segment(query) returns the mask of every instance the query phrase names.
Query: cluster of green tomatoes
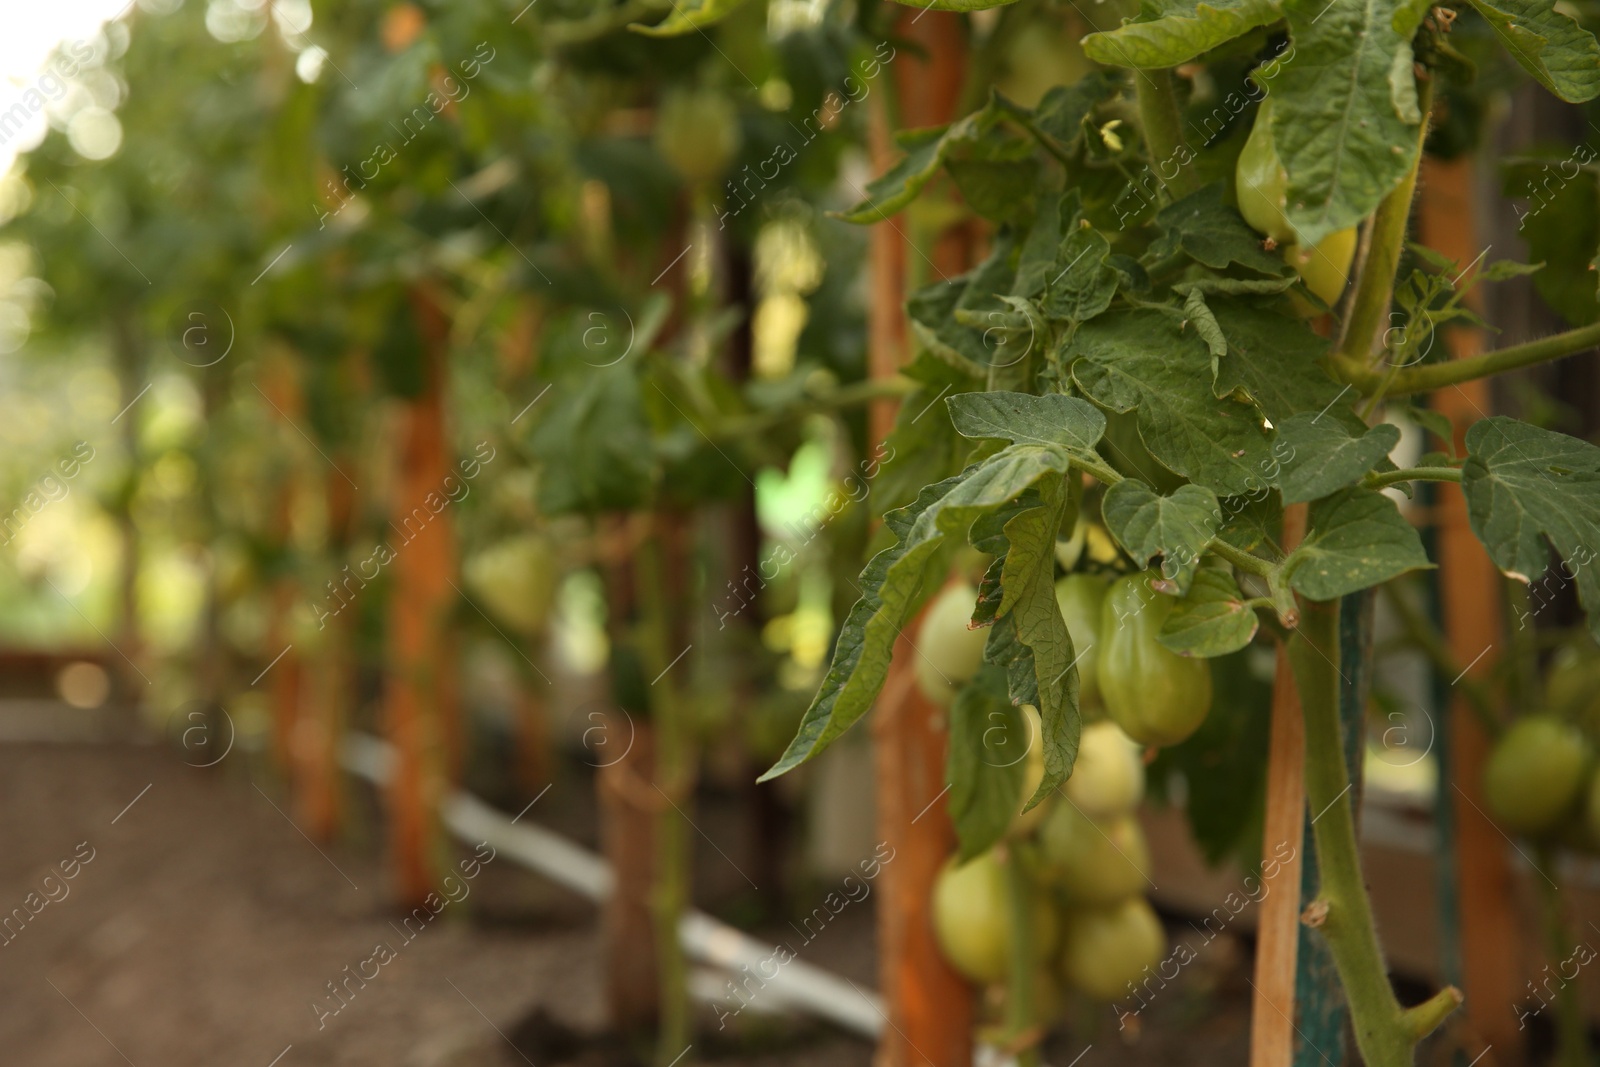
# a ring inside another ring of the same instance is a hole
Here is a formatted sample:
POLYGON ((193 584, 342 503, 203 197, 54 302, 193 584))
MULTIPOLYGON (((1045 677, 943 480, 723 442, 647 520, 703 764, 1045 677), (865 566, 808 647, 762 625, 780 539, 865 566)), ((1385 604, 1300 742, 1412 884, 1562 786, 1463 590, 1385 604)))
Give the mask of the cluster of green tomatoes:
MULTIPOLYGON (((1013 864, 1025 878, 1033 901, 1026 936, 1035 956, 1031 1001, 1039 1026, 1046 1026, 1062 1013, 1067 988, 1100 1002, 1113 1002, 1162 958, 1167 948, 1163 926, 1144 895, 1150 864, 1148 847, 1136 813, 1145 792, 1145 751, 1184 740, 1200 726, 1213 702, 1209 662, 1177 655, 1156 640, 1174 601, 1151 590, 1153 571, 1116 577, 1082 572, 1059 578, 1055 593, 1075 650, 1084 725, 1072 774, 1056 793, 1024 814, 1020 810, 1044 776, 1039 715, 1031 705, 1022 707, 1028 728, 1027 769, 1010 827, 1001 843, 961 865, 952 855, 936 880, 931 912, 938 942, 950 965, 986 990, 989 1009, 1004 1008, 1013 969, 1013 864)), ((987 631, 968 626, 978 592, 968 583, 955 583, 932 602, 917 635, 917 683, 927 698, 946 707, 979 670, 987 631)))

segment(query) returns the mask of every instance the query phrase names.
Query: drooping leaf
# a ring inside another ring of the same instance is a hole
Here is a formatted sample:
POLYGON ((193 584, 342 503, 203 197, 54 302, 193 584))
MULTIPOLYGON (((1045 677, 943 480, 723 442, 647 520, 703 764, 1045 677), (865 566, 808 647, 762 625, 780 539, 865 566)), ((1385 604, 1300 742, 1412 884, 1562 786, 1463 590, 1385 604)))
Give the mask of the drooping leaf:
POLYGON ((1198 566, 1201 555, 1216 532, 1222 514, 1216 495, 1209 490, 1197 485, 1183 485, 1167 496, 1158 495, 1143 483, 1133 479, 1125 479, 1107 490, 1101 505, 1102 517, 1108 530, 1142 569, 1156 556, 1162 557, 1161 576, 1173 583, 1180 594, 1187 590, 1198 566))
POLYGON ((1158 637, 1163 645, 1182 654, 1208 658, 1222 656, 1246 647, 1254 637, 1260 623, 1255 611, 1246 605, 1246 598, 1229 572, 1213 567, 1204 567, 1197 572, 1186 594, 1178 601, 1165 621, 1158 637))
POLYGON ((1345 424, 1330 417, 1322 417, 1309 413, 1297 413, 1279 425, 1280 452, 1285 453, 1279 478, 1283 502, 1289 504, 1312 501, 1357 483, 1394 449, 1400 438, 1399 428, 1386 422, 1373 426, 1358 436, 1352 434, 1345 424))
POLYGON ((1309 247, 1331 233, 1354 225, 1368 215, 1413 166, 1420 148, 1417 135, 1420 118, 1409 31, 1403 32, 1395 26, 1405 4, 1397 0, 1285 0, 1284 7, 1295 48, 1295 60, 1284 64, 1275 87, 1271 120, 1275 146, 1289 177, 1287 213, 1302 246, 1309 247))
POLYGON ((1282 564, 1288 585, 1311 600, 1326 601, 1382 583, 1406 571, 1430 566, 1417 531, 1406 521, 1391 498, 1375 490, 1352 487, 1311 505, 1307 536, 1282 564))
POLYGON ((1225 201, 1223 183, 1212 183, 1161 209, 1156 218, 1157 225, 1163 230, 1163 237, 1152 247, 1151 255, 1160 258, 1180 249, 1196 260, 1221 271, 1233 263, 1269 276, 1293 278, 1293 270, 1281 257, 1264 249, 1260 235, 1250 228, 1236 209, 1225 201))
POLYGON ((1212 394, 1212 354, 1194 329, 1183 329, 1181 317, 1159 309, 1144 308, 1106 313, 1081 325, 1062 355, 1079 387, 1095 402, 1117 412, 1136 412, 1140 436, 1152 455, 1164 465, 1223 496, 1248 493, 1262 484, 1262 472, 1273 464, 1269 441, 1258 415, 1250 405, 1212 394))
POLYGON ((1201 0, 1144 0, 1138 16, 1115 30, 1092 33, 1081 42, 1086 56, 1105 65, 1153 69, 1177 66, 1251 30, 1277 21, 1281 16, 1277 0, 1222 0, 1214 5, 1201 0))
POLYGON ((628 26, 633 32, 653 37, 672 37, 698 31, 727 17, 744 4, 747 0, 675 0, 671 14, 660 22, 653 25, 634 23, 628 26))
POLYGON ((1468 0, 1492 27, 1514 59, 1549 91, 1568 103, 1581 103, 1600 95, 1600 46, 1593 35, 1567 15, 1556 10, 1555 0, 1468 0))
POLYGON ((964 862, 990 848, 1001 839, 1020 807, 1028 747, 1035 739, 1030 738, 1026 719, 1008 698, 1004 669, 986 663, 970 683, 962 689, 951 706, 945 780, 949 788, 948 810, 959 842, 958 862, 964 862))
POLYGON ((1563 562, 1563 574, 1575 580, 1580 600, 1588 614, 1590 631, 1600 635, 1600 574, 1594 564, 1600 555, 1600 448, 1580 440, 1504 417, 1493 417, 1474 424, 1466 434, 1467 457, 1462 483, 1472 527, 1499 569, 1530 582, 1544 575, 1549 563, 1546 537, 1563 562))
MULTIPOLYGON (((1036 397, 1020 394, 964 393, 947 400, 954 427, 965 436, 1008 439, 1016 442, 950 478, 925 488, 911 506, 886 513, 884 523, 896 540, 869 560, 858 584, 864 593, 847 614, 828 670, 789 747, 762 781, 782 774, 822 750, 870 708, 886 678, 895 640, 924 597, 956 534, 964 541, 979 518, 1012 502, 1037 485, 1044 503, 1006 524, 1005 532, 1014 552, 1024 531, 1019 519, 1041 512, 1048 513, 1036 537, 1051 547, 1067 503, 1061 480, 1075 456, 1084 456, 1103 431, 1103 417, 1087 401, 1059 395, 1036 397)), ((1040 710, 1045 732, 1046 781, 1057 771, 1063 779, 1075 750, 1076 674, 1065 669, 1071 662, 1070 641, 1064 650, 1054 643, 1066 634, 1053 601, 1053 561, 1047 549, 1039 554, 1049 577, 1024 578, 1024 587, 1016 596, 1017 637, 1033 651, 1039 676, 1040 710), (1041 595, 1030 586, 1046 586, 1060 635, 1040 618, 1041 595)))

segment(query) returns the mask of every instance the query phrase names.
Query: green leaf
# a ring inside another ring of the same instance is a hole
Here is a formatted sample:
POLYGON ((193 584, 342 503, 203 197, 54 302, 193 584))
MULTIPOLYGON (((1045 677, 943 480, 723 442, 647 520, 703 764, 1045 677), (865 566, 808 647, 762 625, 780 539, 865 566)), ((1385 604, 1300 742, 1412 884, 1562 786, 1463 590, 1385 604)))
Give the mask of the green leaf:
POLYGON ((1004 6, 1015 3, 1016 0, 969 0, 933 0, 925 3, 914 0, 896 0, 906 6, 933 10, 959 12, 969 12, 1004 6))
POLYGON ((1026 298, 1033 298, 1041 294, 1058 271, 1058 255, 1062 242, 1062 218, 1074 221, 1080 216, 1078 191, 1074 189, 1061 197, 1045 197, 1039 205, 1035 219, 1020 249, 1016 273, 1011 294, 1026 298))
POLYGON ((633 23, 628 27, 633 32, 652 37, 672 37, 698 31, 727 17, 742 6, 747 0, 674 0, 672 13, 659 23, 652 25, 633 23))
POLYGON ((1600 636, 1600 574, 1593 565, 1600 548, 1600 448, 1580 440, 1503 417, 1493 417, 1474 424, 1466 434, 1467 457, 1462 483, 1472 527, 1498 568, 1525 581, 1537 580, 1549 567, 1548 539, 1563 562, 1563 574, 1575 580, 1580 600, 1588 614, 1590 630, 1600 636))
POLYGON ((1222 183, 1212 183, 1163 208, 1156 216, 1157 225, 1164 231, 1162 240, 1152 249, 1152 255, 1162 257, 1180 248, 1197 261, 1218 270, 1237 264, 1262 274, 1292 279, 1294 270, 1279 256, 1262 248, 1262 239, 1244 220, 1237 209, 1225 202, 1225 191, 1222 183))
MULTIPOLYGON (((947 126, 905 132, 897 135, 897 141, 907 154, 886 172, 868 184, 862 202, 835 217, 857 224, 871 224, 889 218, 912 202, 952 156, 970 152, 996 152, 998 147, 979 148, 1007 108, 1005 102, 992 99, 987 106, 947 126)), ((968 10, 963 7, 940 7, 944 10, 968 10)), ((997 5, 975 4, 971 9, 997 5)))
POLYGON ((1033 111, 1033 126, 1055 142, 1066 153, 1074 152, 1083 136, 1085 123, 1099 104, 1115 96, 1121 88, 1123 78, 1115 72, 1093 71, 1072 85, 1051 87, 1033 111))
POLYGON ((540 463, 539 506, 545 514, 633 509, 648 500, 654 467, 653 448, 639 383, 631 368, 620 365, 596 369, 582 378, 570 378, 576 389, 551 408, 530 436, 530 451, 540 463))
POLYGON ((1005 326, 1009 307, 995 295, 1010 288, 1013 275, 1010 263, 1013 240, 1005 231, 995 241, 990 257, 977 267, 953 279, 931 283, 913 293, 906 306, 914 335, 924 349, 970 376, 986 380, 991 369, 1014 365, 1019 358, 1012 354, 1005 326))
MULTIPOLYGON (((896 638, 926 594, 925 588, 945 564, 949 535, 967 537, 979 518, 1014 501, 1038 484, 1045 505, 1019 515, 1046 515, 1037 537, 1051 548, 1067 503, 1061 482, 1075 454, 1081 455, 1096 442, 1104 420, 1092 407, 1077 398, 971 393, 949 398, 954 426, 966 436, 1014 438, 1017 442, 946 480, 925 488, 911 506, 886 513, 883 521, 897 541, 874 556, 860 576, 861 596, 845 618, 829 668, 789 747, 762 781, 784 773, 822 750, 869 709, 885 681, 896 638)), ((1062 754, 1073 751, 1076 715, 1076 674, 1043 678, 1045 671, 1063 671, 1071 662, 1069 643, 1064 661, 1048 625, 1037 619, 1041 595, 1030 586, 1043 582, 1053 607, 1053 557, 1048 549, 1040 554, 1048 576, 1025 578, 1025 587, 1015 595, 1018 636, 1037 656, 1041 713, 1045 726, 1047 781, 1054 765, 1064 779, 1071 762, 1061 765, 1062 754)), ((1014 519, 1005 528, 1013 552, 1018 550, 1020 532, 1035 537, 1014 519)))
POLYGON ((1219 359, 1227 354, 1227 340, 1208 305, 1203 292, 1198 289, 1189 289, 1185 294, 1184 312, 1188 320, 1205 342, 1214 359, 1219 359))
POLYGON ((1593 36, 1567 15, 1557 11, 1555 0, 1468 0, 1491 26, 1516 61, 1543 86, 1568 103, 1581 103, 1600 95, 1600 47, 1593 36))
POLYGON ((1207 301, 1227 342, 1227 354, 1216 363, 1215 394, 1253 402, 1275 427, 1296 413, 1328 411, 1328 418, 1346 420, 1355 418, 1348 407, 1332 407, 1340 397, 1356 398, 1354 392, 1332 380, 1319 363, 1329 343, 1311 331, 1302 318, 1281 313, 1275 306, 1246 298, 1216 296, 1207 301))
POLYGON ((1063 353, 1078 386, 1095 402, 1116 412, 1135 412, 1141 439, 1158 462, 1223 496, 1244 494, 1263 485, 1262 472, 1273 464, 1268 437, 1253 407, 1212 393, 1212 355, 1195 330, 1183 328, 1180 316, 1160 309, 1143 308, 1109 312, 1081 325, 1063 353))
POLYGON ((1125 479, 1107 490, 1101 505, 1102 517, 1108 530, 1142 569, 1156 556, 1162 556, 1162 577, 1173 583, 1180 594, 1188 589, 1202 554, 1216 532, 1222 514, 1216 495, 1209 490, 1196 485, 1183 485, 1167 496, 1160 496, 1143 483, 1132 479, 1125 479))
POLYGON ((1365 219, 1410 170, 1419 152, 1417 130, 1420 119, 1409 36, 1394 25, 1402 5, 1392 0, 1284 0, 1295 52, 1294 62, 1284 64, 1275 89, 1271 119, 1274 142, 1289 179, 1287 213, 1303 247, 1365 219))
POLYGON ((1055 448, 1093 461, 1092 450, 1105 432, 1105 416, 1092 405, 1078 398, 1059 394, 1035 395, 1009 392, 972 392, 949 397, 946 401, 952 422, 959 433, 969 438, 1006 440, 1016 445, 1029 444, 1055 448))
POLYGON ((1080 322, 1097 316, 1108 308, 1118 288, 1119 275, 1108 263, 1110 243, 1105 236, 1087 225, 1075 227, 1061 242, 1042 307, 1046 315, 1057 320, 1080 322))
POLYGON ((1372 426, 1359 436, 1353 436, 1346 425, 1330 417, 1319 417, 1310 413, 1297 413, 1278 425, 1280 453, 1285 455, 1279 477, 1283 503, 1288 504, 1312 501, 1357 483, 1386 457, 1400 441, 1399 428, 1387 422, 1372 426))
POLYGON ((1401 515, 1394 501, 1382 492, 1354 487, 1312 504, 1305 538, 1283 563, 1283 574, 1289 586, 1311 600, 1326 601, 1379 584, 1409 570, 1431 567, 1416 530, 1401 515))
POLYGON ((959 841, 958 861, 963 863, 998 843, 1020 808, 1028 748, 1031 743, 1026 717, 1008 700, 1005 671, 985 663, 971 683, 960 691, 951 708, 945 779, 949 788, 948 810, 959 841))
POLYGON ((1276 0, 1222 0, 1214 5, 1203 0, 1144 0, 1138 17, 1115 30, 1093 33, 1084 38, 1081 46, 1088 57, 1105 65, 1153 69, 1177 66, 1251 30, 1277 21, 1281 16, 1276 0))
POLYGON ((966 203, 979 215, 994 222, 1011 222, 1029 214, 1038 182, 1039 163, 1036 158, 1037 144, 1030 138, 1020 138, 996 127, 976 137, 955 139, 944 153, 944 167, 966 203))
POLYGON ((1204 567, 1197 572, 1187 594, 1178 601, 1165 621, 1158 637, 1163 645, 1177 653, 1207 658, 1222 656, 1246 647, 1252 640, 1259 626, 1259 620, 1254 610, 1246 605, 1246 598, 1229 572, 1215 567, 1204 567))

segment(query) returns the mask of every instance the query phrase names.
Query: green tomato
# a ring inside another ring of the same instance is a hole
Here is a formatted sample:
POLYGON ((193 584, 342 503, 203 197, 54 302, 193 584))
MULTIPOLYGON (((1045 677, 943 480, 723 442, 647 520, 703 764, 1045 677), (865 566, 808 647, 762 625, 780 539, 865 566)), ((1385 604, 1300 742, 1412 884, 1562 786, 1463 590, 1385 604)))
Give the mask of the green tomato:
POLYGON ((478 602, 483 604, 495 619, 524 635, 536 635, 543 630, 552 607, 558 584, 557 557, 546 538, 538 534, 527 534, 504 540, 470 557, 463 568, 467 586, 478 602))
POLYGON ((1071 574, 1060 579, 1055 586, 1056 599, 1072 641, 1078 672, 1080 705, 1099 704, 1097 660, 1100 616, 1108 583, 1097 577, 1086 574, 1071 574))
MULTIPOLYGON (((932 898, 933 924, 937 942, 944 957, 961 975, 978 984, 1003 983, 1010 970, 1010 949, 1009 891, 1006 866, 993 849, 958 867, 954 856, 947 860, 935 880, 932 898)), ((1031 936, 1038 960, 1048 959, 1059 944, 1059 918, 1043 893, 1034 895, 1031 936)))
POLYGON ((1286 211, 1287 203, 1288 177, 1276 151, 1271 126, 1272 101, 1268 97, 1259 107, 1249 136, 1236 164, 1236 189, 1240 213, 1251 227, 1279 244, 1292 243, 1296 232, 1289 223, 1286 211))
POLYGON ((1165 933, 1155 912, 1144 898, 1136 896, 1108 906, 1073 910, 1063 920, 1062 975, 1069 984, 1095 1000, 1111 1002, 1125 995, 1129 984, 1138 980, 1145 970, 1159 965, 1166 948, 1165 933))
POLYGON ((732 161, 742 139, 737 109, 728 97, 714 90, 676 89, 665 94, 656 116, 655 143, 662 156, 689 181, 702 184, 716 181, 732 161))
POLYGON ((958 582, 948 587, 934 599, 924 616, 915 641, 914 677, 922 694, 936 705, 949 706, 958 690, 973 678, 982 664, 983 653, 989 632, 987 628, 971 629, 969 624, 977 599, 977 591, 970 583, 958 582))
POLYGON ((1042 823, 1050 808, 1050 797, 1025 812, 1020 809, 1035 793, 1043 779, 1045 772, 1042 736, 1042 721, 1036 708, 1031 705, 1022 705, 1028 748, 1025 757, 1023 783, 1019 801, 1019 812, 1012 822, 1010 833, 1014 838, 1029 835, 1042 823))
POLYGON ((1309 254, 1302 252, 1297 246, 1286 245, 1283 250, 1284 260, 1293 266, 1309 289, 1327 305, 1332 306, 1344 292, 1357 241, 1357 230, 1353 227, 1327 235, 1309 254))
POLYGON ((1142 800, 1145 783, 1145 772, 1139 749, 1114 722, 1104 721, 1086 725, 1082 730, 1076 761, 1063 789, 1066 796, 1077 808, 1092 819, 1107 820, 1132 813, 1142 800))
POLYGON ((1055 804, 1040 830, 1041 875, 1065 891, 1072 902, 1094 905, 1111 903, 1144 890, 1151 859, 1139 822, 1128 814, 1101 822, 1091 819, 1070 803, 1055 804))
POLYGON ((1553 715, 1541 714, 1518 719, 1495 744, 1485 768, 1484 797, 1490 813, 1505 828, 1516 833, 1537 834, 1550 830, 1574 807, 1591 767, 1591 751, 1585 738, 1575 726, 1553 715))
POLYGON ((1160 644, 1157 636, 1176 601, 1149 588, 1154 571, 1120 578, 1109 589, 1102 609, 1098 669, 1099 690, 1108 716, 1134 741, 1143 746, 1175 745, 1194 733, 1208 713, 1213 698, 1210 666, 1204 659, 1181 656, 1160 644))

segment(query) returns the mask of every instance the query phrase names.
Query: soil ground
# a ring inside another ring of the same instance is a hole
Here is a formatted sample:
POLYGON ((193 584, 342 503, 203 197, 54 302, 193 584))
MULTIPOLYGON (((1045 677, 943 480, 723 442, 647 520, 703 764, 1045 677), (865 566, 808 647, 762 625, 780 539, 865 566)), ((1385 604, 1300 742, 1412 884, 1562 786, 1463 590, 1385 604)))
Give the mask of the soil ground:
MULTIPOLYGON (((365 787, 351 785, 351 829, 340 842, 319 849, 290 823, 280 785, 264 767, 239 757, 204 771, 185 766, 164 745, 0 744, 0 916, 54 896, 0 947, 0 1062, 35 1067, 196 1067, 224 1063, 250 1067, 479 1067, 625 1064, 630 1050, 605 1036, 594 908, 502 858, 485 866, 466 897, 405 942, 385 886, 373 799, 365 787), (394 957, 337 1012, 320 1018, 312 1003, 334 1006, 326 988, 368 959, 379 941, 398 947, 394 957), (91 857, 66 881, 58 869, 76 855, 91 857)), ((1243 1063, 1247 1038, 1246 951, 1220 942, 1144 1014, 1140 1040, 1130 1045, 1103 1009, 1046 1048, 1049 1063, 1081 1067, 1243 1063)), ((764 1065, 868 1067, 871 1045, 820 1023, 772 1018, 720 1035, 708 1011, 693 1059, 764 1065)), ((700 906, 731 919, 750 912, 749 888, 731 867, 746 857, 736 843, 750 838, 738 796, 701 799, 695 821, 719 848, 700 847, 696 877, 700 906)), ((806 959, 870 989, 874 983, 871 908, 846 909, 806 950, 806 959)), ((530 817, 593 846, 593 818, 583 781, 560 783, 530 817)), ((766 920, 752 932, 780 938, 787 924, 766 920)))

